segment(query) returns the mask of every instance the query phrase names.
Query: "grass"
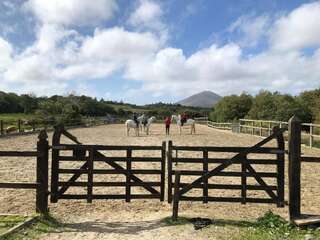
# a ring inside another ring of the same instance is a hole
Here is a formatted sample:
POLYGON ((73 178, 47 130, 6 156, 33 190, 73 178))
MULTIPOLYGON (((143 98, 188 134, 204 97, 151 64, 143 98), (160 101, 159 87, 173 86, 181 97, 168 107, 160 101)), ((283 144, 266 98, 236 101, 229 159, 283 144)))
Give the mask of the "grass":
POLYGON ((24 120, 34 119, 35 117, 35 115, 33 114, 15 113, 11 113, 9 114, 0 114, 0 120, 3 120, 7 122, 12 122, 16 121, 20 119, 26 119, 24 120))
MULTIPOLYGON (((229 220, 213 219, 213 224, 206 227, 197 232, 197 235, 202 236, 208 239, 216 239, 223 240, 221 239, 236 240, 307 240, 316 240, 320 239, 320 228, 314 229, 301 229, 296 227, 279 216, 274 214, 270 211, 268 212, 262 217, 258 219, 254 222, 229 220)), ((178 225, 190 224, 190 219, 183 217, 179 217, 177 222, 173 222, 170 217, 163 220, 166 224, 171 226, 178 225)))
POLYGON ((45 215, 37 217, 36 221, 32 225, 25 227, 14 233, 8 236, 1 239, 2 240, 20 240, 37 239, 40 235, 45 233, 56 232, 60 229, 63 228, 63 225, 51 216, 49 215, 45 215))
POLYGON ((4 233, 5 232, 11 228, 26 220, 28 218, 24 216, 18 216, 14 215, 10 216, 10 215, 8 216, 0 216, 0 234, 4 233))

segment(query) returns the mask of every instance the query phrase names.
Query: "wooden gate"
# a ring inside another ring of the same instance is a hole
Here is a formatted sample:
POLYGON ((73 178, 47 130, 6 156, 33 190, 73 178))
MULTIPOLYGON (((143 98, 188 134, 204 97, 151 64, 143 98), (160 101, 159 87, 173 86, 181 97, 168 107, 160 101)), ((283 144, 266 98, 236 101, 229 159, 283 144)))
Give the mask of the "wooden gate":
POLYGON ((284 207, 284 160, 285 154, 283 133, 285 129, 274 128, 273 133, 268 137, 251 147, 220 147, 174 146, 170 141, 168 148, 168 201, 170 202, 174 199, 173 216, 176 220, 178 211, 178 204, 180 200, 189 201, 202 201, 205 203, 212 201, 219 202, 240 202, 244 204, 248 202, 257 203, 275 203, 279 207, 284 207), (208 191, 212 189, 229 190, 239 190, 239 196, 234 197, 216 196, 210 196, 208 191), (220 176, 238 178, 237 184, 224 184, 209 183, 209 179, 214 181, 220 176), (226 153, 236 153, 233 157, 225 158, 210 157, 211 152, 226 153), (182 157, 179 155, 189 151, 201 153, 201 157, 196 158, 182 157), (258 171, 252 166, 259 166, 263 165, 276 167, 274 171, 258 171), (250 191, 262 191, 266 197, 248 197, 250 191), (276 138, 277 147, 262 147, 267 143, 276 138), (240 166, 240 170, 236 171, 223 171, 226 169, 236 165, 240 166), (198 176, 193 182, 182 180, 188 176, 198 176), (198 191, 194 191, 198 196, 185 196, 193 189, 198 189, 198 191), (181 169, 188 163, 192 163, 193 166, 191 170, 181 169), (192 170, 197 163, 201 166, 201 170, 192 170), (248 154, 254 154, 262 157, 248 158, 248 154), (272 159, 264 157, 266 154, 270 156, 276 156, 272 159), (268 183, 270 179, 275 179, 274 184, 268 183), (209 171, 209 164, 214 166, 209 171), (175 175, 175 179, 173 182, 173 175, 175 175), (256 180, 254 185, 252 179, 256 180), (249 178, 251 183, 248 182, 249 178), (175 190, 173 195, 173 189, 175 190))
POLYGON ((56 202, 60 199, 86 199, 88 203, 95 199, 124 199, 129 202, 133 199, 157 199, 164 200, 165 176, 165 157, 166 145, 164 141, 161 146, 121 146, 99 145, 87 145, 81 144, 73 135, 66 131, 62 126, 56 128, 53 138, 52 155, 51 201, 56 202), (101 187, 112 189, 122 187, 123 189, 121 194, 100 193, 101 187), (72 140, 76 144, 60 144, 60 138, 62 134, 72 140), (111 175, 113 179, 120 175, 124 180, 108 181, 104 178, 111 175), (148 157, 144 156, 146 151, 158 152, 158 157, 150 156, 148 157), (134 163, 145 164, 149 165, 149 168, 134 167, 134 163), (114 152, 122 153, 122 156, 108 156, 109 152, 116 153, 114 152), (79 187, 86 191, 79 194, 79 191, 73 192, 75 188, 79 189, 79 187), (67 162, 72 163, 67 167, 60 166, 67 162), (77 162, 78 167, 71 166, 77 162), (95 188, 99 188, 96 194, 94 191, 95 188), (105 168, 101 166, 109 166, 109 170, 105 168), (141 190, 147 192, 141 194, 141 190), (140 187, 139 191, 135 189, 140 187), (144 178, 146 175, 148 179, 144 178))

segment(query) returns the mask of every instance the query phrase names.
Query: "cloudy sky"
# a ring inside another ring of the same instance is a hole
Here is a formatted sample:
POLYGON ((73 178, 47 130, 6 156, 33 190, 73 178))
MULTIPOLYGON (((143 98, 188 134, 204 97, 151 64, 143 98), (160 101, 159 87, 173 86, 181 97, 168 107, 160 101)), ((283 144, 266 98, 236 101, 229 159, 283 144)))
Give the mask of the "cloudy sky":
POLYGON ((294 94, 320 86, 320 1, 274 0, 117 0, 0 0, 0 90, 21 93, 34 93, 39 96, 44 95, 76 93, 107 99, 128 101, 139 104, 162 101, 172 102, 199 91, 210 90, 222 95, 237 94, 244 91, 254 94, 263 89, 294 94))

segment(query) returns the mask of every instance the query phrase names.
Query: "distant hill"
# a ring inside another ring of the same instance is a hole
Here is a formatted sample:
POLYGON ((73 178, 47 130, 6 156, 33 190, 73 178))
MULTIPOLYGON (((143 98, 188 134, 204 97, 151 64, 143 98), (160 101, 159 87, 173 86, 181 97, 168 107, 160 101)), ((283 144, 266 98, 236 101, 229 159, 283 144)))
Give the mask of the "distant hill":
POLYGON ((210 91, 204 91, 199 93, 198 93, 188 97, 176 103, 186 106, 201 107, 207 108, 210 108, 219 101, 222 97, 215 93, 210 91))

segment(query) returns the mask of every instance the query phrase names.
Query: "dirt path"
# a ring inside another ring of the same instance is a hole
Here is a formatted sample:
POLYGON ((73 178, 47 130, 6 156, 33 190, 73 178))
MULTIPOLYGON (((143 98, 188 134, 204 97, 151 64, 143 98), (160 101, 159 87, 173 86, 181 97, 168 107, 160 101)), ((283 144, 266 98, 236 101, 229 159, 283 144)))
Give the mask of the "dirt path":
MULTIPOLYGON (((58 204, 50 204, 50 213, 66 224, 66 229, 60 233, 52 233, 44 234, 40 239, 209 239, 215 239, 214 236, 220 239, 227 235, 223 227, 216 226, 200 231, 193 230, 193 226, 189 224, 178 226, 168 226, 162 220, 171 215, 171 206, 165 202, 160 202, 156 200, 133 200, 130 204, 120 200, 95 200, 92 204, 88 204, 84 201, 59 200, 58 204)), ((110 125, 91 128, 77 129, 71 131, 81 142, 91 144, 105 144, 120 145, 124 144, 143 145, 161 145, 161 141, 173 140, 174 144, 190 145, 241 146, 250 146, 258 142, 261 138, 243 134, 234 134, 229 132, 216 130, 202 126, 197 125, 197 135, 191 136, 187 130, 183 135, 179 135, 176 126, 172 125, 172 134, 169 138, 164 135, 164 130, 162 125, 157 124, 152 126, 151 136, 131 137, 126 137, 123 125, 110 125)), ((180 208, 180 216, 195 217, 207 217, 215 219, 232 220, 250 220, 255 219, 270 210, 285 217, 288 215, 287 208, 276 208, 276 206, 263 204, 249 204, 243 205, 236 203, 214 203, 204 204, 183 202, 180 208)), ((302 166, 302 206, 304 212, 315 213, 320 213, 320 201, 314 201, 320 199, 319 172, 319 166, 309 163, 302 166)), ((0 208, 2 213, 34 213, 34 192, 29 190, 7 190, 1 189, 0 200, 0 208)), ((0 181, 35 181, 34 176, 35 161, 31 159, 20 159, 14 158, 7 161, 1 161, 0 170, 0 181)), ((36 142, 36 136, 20 136, 0 140, 0 149, 32 150, 36 142)), ((303 153, 308 154, 320 155, 320 151, 304 148, 303 153)), ((237 234, 238 229, 234 228, 232 233, 237 234)))

